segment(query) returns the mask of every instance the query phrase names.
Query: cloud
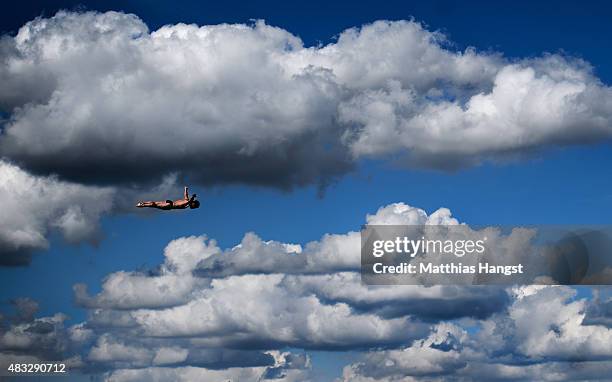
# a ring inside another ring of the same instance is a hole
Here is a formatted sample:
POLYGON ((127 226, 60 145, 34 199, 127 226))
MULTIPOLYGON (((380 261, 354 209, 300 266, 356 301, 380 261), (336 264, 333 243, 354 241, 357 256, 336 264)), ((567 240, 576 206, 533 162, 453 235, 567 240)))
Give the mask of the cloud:
MULTIPOLYGON (((177 307, 177 311, 168 314, 164 319, 177 315, 183 310, 195 309, 204 304, 227 305, 219 295, 243 288, 258 291, 251 299, 266 306, 270 303, 261 301, 266 293, 270 293, 271 300, 282 301, 287 298, 309 298, 303 301, 306 306, 313 302, 313 309, 318 309, 321 302, 342 307, 345 303, 354 311, 366 314, 372 312, 390 319, 412 315, 424 320, 435 320, 470 316, 483 318, 503 308, 508 303, 508 294, 501 288, 484 289, 456 286, 436 286, 431 288, 406 286, 392 287, 387 286, 369 287, 362 284, 360 276, 360 235, 357 231, 344 234, 326 234, 318 241, 309 242, 303 249, 301 245, 263 240, 253 233, 247 233, 239 244, 228 250, 223 250, 205 236, 180 238, 169 243, 164 251, 164 261, 158 271, 152 273, 118 272, 108 275, 103 284, 101 292, 94 296, 89 296, 85 287, 81 285, 75 286, 76 302, 84 307, 119 310, 152 309, 151 317, 163 317, 158 308, 177 307), (310 300, 313 295, 319 300, 310 300)), ((442 208, 428 215, 424 210, 401 203, 381 207, 375 214, 366 216, 366 222, 374 224, 459 224, 448 209, 442 208)), ((243 309, 242 303, 231 310, 236 313, 243 309)), ((223 322, 232 322, 233 318, 223 318, 223 322)), ((135 318, 131 314, 129 323, 135 318)))
POLYGON ((337 273, 329 275, 303 276, 287 277, 284 282, 287 288, 298 290, 304 294, 313 293, 324 301, 345 303, 352 307, 356 312, 371 312, 386 318, 393 318, 411 315, 417 317, 421 320, 437 322, 441 320, 456 319, 467 317, 480 318, 485 318, 496 312, 503 310, 510 301, 508 294, 503 288, 491 286, 486 288, 465 286, 439 285, 428 287, 417 285, 406 285, 368 286, 363 284, 360 275, 356 273, 337 273))
MULTIPOLYGON (((197 380, 201 378, 213 378, 309 380, 306 371, 310 366, 306 358, 292 353, 283 364, 290 360, 297 370, 276 366, 265 354, 285 348, 315 350, 363 350, 401 347, 427 337, 433 324, 452 319, 484 319, 504 310, 511 300, 508 292, 500 288, 393 286, 374 287, 363 285, 357 272, 360 255, 358 233, 351 232, 344 234, 329 234, 304 246, 264 240, 249 232, 239 245, 227 250, 220 249, 215 241, 204 236, 179 238, 169 243, 164 251, 163 263, 152 272, 116 272, 106 276, 99 293, 91 296, 82 285, 75 286, 76 302, 89 310, 89 318, 71 332, 83 345, 84 370, 109 370, 109 380, 139 380, 160 379, 197 380), (212 274, 202 275, 209 259, 224 259, 212 274), (298 256, 302 260, 286 260, 298 256)), ((375 213, 365 219, 371 223, 459 224, 448 209, 441 209, 431 214, 401 202, 382 207, 375 213)))
MULTIPOLYGON (((603 287, 592 300, 578 299, 574 288, 546 286, 504 287, 387 285, 373 287, 362 283, 357 269, 347 270, 346 264, 353 264, 361 255, 352 233, 328 235, 306 245, 266 241, 248 233, 239 245, 225 251, 206 236, 183 237, 168 243, 159 266, 149 272, 119 271, 106 276, 97 294, 90 295, 82 284, 75 286, 76 303, 88 310, 87 320, 65 328, 65 314, 36 318, 37 303, 26 298, 13 301, 18 313, 4 316, 7 323, 0 325, 0 362, 66 360, 76 373, 101 374, 110 381, 171 380, 275 380, 298 381, 313 380, 308 352, 326 350, 358 352, 360 359, 345 366, 341 381, 448 380, 599 379, 612 364, 612 331, 606 324, 608 297, 603 287), (222 262, 217 274, 202 275, 198 273, 209 258, 228 256, 231 261, 222 262), (278 261, 278 268, 253 268, 249 256, 266 264, 265 256, 278 261), (304 272, 289 267, 284 257, 303 256, 304 272)), ((447 208, 430 213, 400 202, 382 207, 366 218, 367 223, 460 224, 447 208)))
POLYGON ((203 380, 214 382, 241 381, 264 382, 264 381, 287 382, 307 381, 311 380, 309 370, 299 364, 295 365, 295 357, 288 353, 273 352, 277 359, 276 364, 268 367, 248 368, 229 368, 221 370, 213 370, 204 368, 192 367, 166 368, 155 367, 140 369, 124 369, 115 371, 107 374, 107 380, 115 382, 160 381, 181 381, 186 382, 203 380))
POLYGON ((24 26, 15 38, 4 38, 5 49, 15 54, 5 55, 2 76, 18 83, 25 77, 41 72, 50 77, 53 91, 35 94, 44 102, 34 103, 23 94, 28 103, 14 103, 12 98, 2 100, 11 114, 0 148, 1 152, 40 172, 56 172, 67 178, 92 182, 148 182, 174 170, 191 174, 205 184, 239 181, 254 184, 270 184, 284 187, 327 181, 336 175, 344 173, 352 166, 341 150, 336 150, 337 130, 332 124, 333 107, 341 89, 331 81, 329 71, 318 69, 296 73, 286 73, 273 55, 301 46, 301 41, 285 31, 259 23, 253 28, 243 25, 223 25, 200 28, 180 24, 149 33, 145 24, 135 16, 115 12, 78 14, 61 12, 51 19, 38 19, 24 26), (26 135, 37 140, 26 144, 26 135))
POLYGON ((31 299, 21 298, 13 301, 17 313, 12 322, 3 323, 0 319, 0 366, 5 370, 11 362, 16 362, 27 359, 31 362, 38 362, 46 360, 54 360, 59 361, 64 359, 64 354, 70 347, 64 322, 69 318, 61 312, 49 317, 33 318, 38 308, 38 304, 31 299))
POLYGON ((608 345, 612 330, 603 326, 585 324, 584 317, 585 300, 572 300, 575 295, 575 290, 565 287, 537 286, 528 286, 513 289, 513 303, 503 310, 484 320, 476 322, 476 330, 468 331, 454 324, 439 323, 428 337, 402 349, 367 353, 361 361, 345 367, 341 381, 400 381, 407 377, 424 378, 441 378, 453 380, 523 380, 528 379, 551 380, 576 380, 605 378, 603 372, 612 365, 612 354, 608 345))
POLYGON ((489 326, 482 334, 482 341, 489 334, 491 339, 495 339, 509 331, 515 341, 516 349, 522 354, 528 357, 537 359, 574 360, 578 361, 604 358, 608 359, 612 357, 612 349, 607 345, 612 339, 612 329, 597 325, 583 325, 586 305, 585 300, 572 300, 576 293, 573 289, 560 287, 556 288, 547 287, 543 288, 536 288, 532 286, 520 290, 517 298, 511 307, 508 315, 513 323, 512 328, 508 328, 503 322, 497 321, 497 330, 489 326))
POLYGON ((593 77, 587 63, 555 55, 548 55, 541 58, 502 65, 493 78, 490 91, 476 92, 463 100, 442 99, 436 102, 422 102, 414 91, 398 82, 392 82, 385 88, 370 90, 356 96, 340 106, 340 121, 357 124, 361 129, 352 139, 351 149, 355 156, 364 155, 378 157, 392 153, 405 154, 409 165, 420 167, 432 167, 451 169, 477 164, 484 159, 502 159, 506 156, 553 146, 585 143, 608 139, 612 131, 612 105, 609 101, 612 90, 593 77))
POLYGON ((165 261, 157 272, 150 273, 127 272, 123 271, 112 273, 106 277, 102 286, 102 291, 94 297, 88 295, 87 287, 83 284, 74 285, 75 300, 78 305, 88 308, 99 308, 117 310, 130 310, 142 308, 150 308, 154 309, 182 305, 190 301, 194 296, 194 292, 210 286, 210 280, 195 277, 191 274, 196 264, 209 256, 220 251, 214 240, 207 241, 206 236, 197 237, 193 236, 173 240, 166 247, 164 251, 165 261))
POLYGON ((58 231, 69 243, 87 242, 96 243, 99 239, 98 221, 101 215, 111 210, 114 193, 113 189, 81 185, 58 180, 56 177, 47 177, 33 176, 13 164, 0 160, 0 198, 4 201, 3 216, 0 222, 0 265, 6 266, 27 265, 34 251, 48 248, 47 234, 51 231, 58 231))
POLYGON ((608 286, 599 286, 592 289, 594 297, 592 302, 587 305, 585 319, 585 323, 596 325, 603 325, 612 328, 612 288, 608 286))
MULTIPOLYGON (((34 319, 34 315, 38 312, 39 308, 39 304, 35 301, 29 298, 22 298, 17 298, 11 301, 15 308, 16 312, 14 319, 14 321, 19 322, 29 322, 34 319)), ((2 318, 0 316, 0 321, 2 318)))
POLYGON ((68 244, 88 243, 96 246, 104 236, 100 229, 100 221, 105 215, 133 210, 135 200, 164 200, 170 195, 182 196, 182 189, 177 184, 177 174, 169 174, 164 176, 159 184, 143 189, 130 184, 123 187, 86 185, 62 180, 56 175, 45 176, 32 174, 11 162, 0 159, 0 197, 7 203, 3 208, 3 215, 0 221, 0 266, 22 266, 29 265, 34 254, 49 248, 49 236, 53 233, 59 233, 68 244))
POLYGON ((191 381, 204 380, 213 382, 238 381, 258 381, 261 376, 265 371, 262 369, 257 370, 240 368, 236 369, 213 370, 190 367, 184 368, 158 368, 136 369, 126 369, 113 372, 108 376, 108 381, 125 382, 164 381, 182 381, 186 382, 191 381))
POLYGON ((345 369, 345 376, 355 377, 360 374, 377 380, 391 376, 402 376, 421 377, 450 374, 465 367, 467 363, 462 357, 461 349, 457 348, 466 337, 466 333, 453 325, 445 324, 440 324, 428 337, 415 343, 410 347, 400 350, 392 350, 381 352, 373 352, 366 355, 364 362, 350 366, 345 369))
POLYGON ((188 275, 167 275, 156 277, 125 272, 117 272, 108 276, 104 283, 102 292, 94 298, 88 297, 86 285, 80 284, 74 286, 76 303, 84 307, 111 307, 115 309, 127 309, 168 306, 178 305, 185 302, 196 285, 196 280, 188 275))
MULTIPOLYGON (((218 250, 209 256, 203 256, 197 265, 195 272, 198 276, 209 277, 221 277, 230 275, 268 273, 301 274, 321 274, 346 271, 359 272, 361 265, 360 252, 361 244, 360 233, 352 231, 342 235, 336 234, 326 234, 320 240, 307 243, 303 249, 301 245, 271 241, 264 241, 254 233, 247 233, 239 244, 227 251, 218 250)), ((365 218, 368 224, 390 225, 423 225, 458 224, 457 220, 451 216, 451 212, 445 208, 441 208, 428 216, 424 210, 401 203, 395 203, 381 208, 373 215, 369 215, 365 218)))
POLYGON ((34 318, 38 304, 30 299, 20 298, 13 302, 17 313, 10 323, 0 321, 0 364, 5 370, 11 363, 40 363, 47 362, 64 363, 71 373, 99 374, 111 370, 106 375, 107 380, 149 380, 147 375, 164 379, 164 375, 176 375, 176 379, 180 379, 183 372, 190 370, 184 377, 194 381, 200 378, 225 376, 231 378, 241 376, 253 381, 273 379, 289 381, 306 380, 311 366, 307 354, 284 352, 274 350, 264 351, 237 350, 220 348, 203 348, 178 339, 170 340, 133 336, 129 337, 122 336, 120 331, 96 332, 98 328, 88 329, 88 322, 66 327, 65 323, 68 317, 61 313, 46 317, 34 318), (157 367, 172 367, 168 371, 157 367))
POLYGON ((274 346, 298 346, 306 348, 332 349, 384 345, 408 341, 421 334, 427 327, 407 318, 382 319, 376 315, 352 312, 349 306, 342 303, 324 304, 315 296, 295 296, 281 286, 282 275, 249 275, 213 281, 210 289, 201 290, 200 296, 183 305, 164 310, 142 310, 133 312, 133 317, 146 335, 160 337, 201 336, 203 344, 244 348, 248 347, 263 348, 274 346), (190 319, 194 314, 201 318, 196 321, 190 319))
MULTIPOLYGON (((524 155, 547 147, 605 141, 611 135, 612 90, 595 76, 588 62, 552 53, 535 58, 508 60, 500 53, 483 53, 471 48, 457 52, 441 33, 429 31, 416 21, 379 21, 341 32, 335 42, 310 48, 289 31, 259 21, 252 24, 168 25, 152 32, 138 16, 116 12, 59 12, 50 18, 38 18, 23 25, 16 35, 0 37, 0 110, 3 116, 0 127, 0 176, 12 185, 0 190, 8 201, 28 199, 29 203, 8 203, 26 212, 9 211, 0 235, 0 265, 28 265, 33 251, 47 248, 49 231, 59 230, 69 242, 97 241, 98 218, 108 212, 126 211, 128 199, 168 197, 175 190, 178 178, 202 185, 237 183, 287 189, 315 184, 321 189, 358 166, 362 158, 388 160, 414 167, 452 169, 524 155), (43 196, 23 184, 45 184, 43 196), (131 196, 113 200, 112 193, 131 196)), ((253 272, 284 260, 286 270, 311 256, 281 257, 251 266, 253 272)), ((354 266, 332 256, 331 263, 310 271, 319 273, 327 267, 354 266)), ((242 243, 256 246, 255 236, 242 243)), ((242 260, 241 250, 236 250, 236 261, 242 260)))
POLYGON ((325 185, 355 168, 361 158, 397 159, 410 166, 451 169, 554 146, 598 141, 611 137, 612 90, 595 77, 588 62, 555 54, 511 61, 496 53, 481 53, 473 49, 457 52, 441 33, 429 31, 416 21, 381 21, 343 31, 336 41, 324 46, 307 47, 291 32, 259 22, 249 25, 168 25, 151 32, 137 16, 114 12, 58 13, 50 18, 38 18, 24 25, 15 36, 3 36, 0 47, 2 53, 0 105, 9 115, 0 138, 0 154, 11 158, 35 173, 53 173, 70 180, 100 184, 155 183, 168 173, 181 173, 202 184, 239 183, 289 188, 311 184, 325 185))

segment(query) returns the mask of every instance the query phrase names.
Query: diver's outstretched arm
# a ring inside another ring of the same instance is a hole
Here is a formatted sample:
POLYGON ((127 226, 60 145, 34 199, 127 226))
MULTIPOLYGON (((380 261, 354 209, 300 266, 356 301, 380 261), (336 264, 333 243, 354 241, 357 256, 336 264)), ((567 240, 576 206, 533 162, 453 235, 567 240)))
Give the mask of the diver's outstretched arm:
POLYGON ((184 188, 184 198, 185 200, 189 200, 188 188, 186 185, 184 188))

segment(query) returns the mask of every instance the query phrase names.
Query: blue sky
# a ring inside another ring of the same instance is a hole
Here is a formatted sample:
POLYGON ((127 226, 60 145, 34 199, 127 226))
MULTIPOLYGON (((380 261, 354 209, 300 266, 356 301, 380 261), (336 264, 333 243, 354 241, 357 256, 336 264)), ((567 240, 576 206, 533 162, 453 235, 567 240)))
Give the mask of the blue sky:
MULTIPOLYGON (((49 249, 37 253, 29 267, 0 267, 0 310, 10 310, 10 299, 29 296, 40 303, 39 316, 51 315, 59 311, 67 313, 74 324, 86 319, 86 310, 75 306, 72 285, 85 282, 92 294, 98 292, 104 276, 120 270, 145 270, 157 267, 163 260, 162 251, 169 241, 179 237, 204 234, 217 240, 222 249, 232 247, 249 231, 256 232, 262 239, 304 244, 321 238, 325 233, 345 233, 365 223, 365 216, 390 203, 403 202, 432 212, 441 207, 448 207, 459 220, 475 224, 610 224, 612 205, 612 151, 606 141, 589 145, 547 149, 509 162, 484 164, 451 172, 408 168, 375 159, 360 160, 356 169, 329 186, 319 195, 315 186, 298 187, 290 191, 242 185, 204 187, 193 184, 192 191, 199 195, 202 205, 199 210, 139 215, 118 213, 102 218, 103 239, 98 246, 66 244, 59 234, 51 235, 49 249)), ((519 1, 506 4, 478 1, 461 4, 450 1, 414 2, 394 1, 289 3, 272 1, 256 2, 191 2, 101 1, 81 2, 57 1, 42 6, 35 2, 20 2, 5 6, 0 19, 0 30, 12 32, 37 15, 51 16, 59 9, 114 10, 137 14, 152 30, 179 22, 200 24, 248 23, 253 19, 264 19, 270 25, 281 27, 300 37, 306 45, 329 44, 344 29, 381 19, 396 20, 413 18, 425 24, 429 30, 440 30, 454 43, 451 49, 460 51, 472 45, 479 51, 502 52, 509 60, 540 56, 543 52, 560 53, 586 60, 593 66, 595 75, 609 87, 612 82, 612 36, 611 7, 605 2, 537 2, 519 1)), ((351 355, 335 355, 331 366, 324 366, 327 353, 315 353, 314 362, 326 370, 337 370, 351 355)))

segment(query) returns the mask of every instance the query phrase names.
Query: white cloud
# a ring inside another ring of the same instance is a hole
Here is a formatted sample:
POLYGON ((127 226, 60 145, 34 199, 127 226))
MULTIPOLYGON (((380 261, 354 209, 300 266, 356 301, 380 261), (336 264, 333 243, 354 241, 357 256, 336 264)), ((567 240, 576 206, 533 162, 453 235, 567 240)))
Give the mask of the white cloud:
POLYGON ((93 186, 62 180, 56 175, 44 176, 31 173, 11 162, 0 159, 0 196, 6 203, 0 223, 0 266, 20 266, 29 264, 33 253, 49 248, 48 239, 51 233, 56 232, 61 234, 65 241, 71 244, 88 243, 96 246, 104 236, 99 228, 101 218, 108 214, 132 210, 136 200, 159 200, 171 195, 182 196, 182 190, 177 184, 177 174, 169 174, 161 179, 160 183, 145 190, 132 185, 112 186, 93 186))
POLYGON ((340 33, 337 41, 321 47, 305 47, 299 38, 288 31, 258 22, 251 25, 168 25, 151 32, 137 16, 113 12, 101 14, 61 12, 51 18, 39 18, 24 25, 15 37, 5 37, 0 45, 3 58, 0 75, 6 85, 0 93, 0 105, 11 115, 0 138, 0 153, 41 172, 55 172, 66 178, 104 183, 158 181, 164 174, 184 172, 202 183, 213 184, 233 182, 289 187, 315 183, 322 185, 352 169, 361 157, 405 157, 408 165, 441 168, 454 168, 556 145, 579 144, 611 137, 612 90, 595 77, 588 62, 556 55, 509 61, 500 54, 481 53, 471 49, 455 52, 442 34, 428 31, 415 21, 377 22, 340 33))
POLYGON ((89 353, 88 359, 95 362, 108 362, 117 361, 128 364, 139 365, 141 366, 150 361, 153 356, 152 352, 148 349, 140 347, 127 345, 119 341, 113 339, 108 335, 104 335, 99 337, 96 344, 89 353))
POLYGON ((516 300, 509 310, 509 317, 514 323, 513 337, 517 342, 517 348, 522 354, 534 358, 573 359, 578 354, 583 354, 589 358, 612 358, 612 349, 609 345, 612 341, 612 329, 598 325, 583 325, 585 315, 586 301, 582 299, 571 301, 577 291, 566 287, 547 287, 529 295, 524 295, 516 300))
POLYGON ((466 362, 461 352, 456 346, 465 340, 466 333, 453 325, 447 324, 439 324, 427 338, 416 342, 411 346, 401 350, 392 350, 381 352, 373 352, 366 355, 363 363, 349 366, 345 371, 346 374, 364 374, 368 377, 385 378, 389 376, 406 377, 421 377, 450 374, 466 366, 466 362))
MULTIPOLYGON (((205 236, 180 238, 169 243, 164 252, 164 261, 157 272, 147 274, 121 271, 109 275, 104 281, 101 292, 90 297, 80 285, 76 289, 77 302, 91 310, 86 326, 97 333, 121 333, 122 337, 137 342, 144 338, 162 340, 164 348, 183 348, 187 339, 191 347, 216 348, 244 348, 267 349, 285 346, 318 349, 341 349, 406 344, 428 332, 429 324, 421 322, 452 318, 471 317, 484 318, 502 309, 508 302, 508 294, 500 288, 481 290, 476 288, 444 286, 431 288, 406 286, 370 287, 362 285, 359 276, 360 242, 358 233, 328 235, 303 247, 272 241, 264 241, 252 233, 247 234, 240 244, 224 251, 205 236), (209 266, 220 273, 212 278, 194 276, 209 266), (405 307, 398 310, 388 310, 386 306, 405 307)), ((398 203, 381 208, 374 214, 367 217, 368 222, 417 223, 423 224, 458 223, 447 209, 441 209, 429 215, 420 209, 398 203)), ((185 364, 193 366, 193 355, 189 354, 185 364)), ((150 352, 146 354, 148 363, 157 356, 150 352)), ((155 348, 162 345, 150 343, 144 347, 155 348)))
POLYGON ((220 251, 214 240, 207 241, 205 236, 197 237, 193 236, 178 239, 171 241, 164 250, 165 261, 156 275, 120 271, 108 275, 104 281, 101 292, 94 297, 89 297, 85 284, 78 284, 74 286, 76 301, 81 306, 91 308, 126 309, 167 307, 184 304, 190 300, 194 291, 207 286, 209 282, 205 279, 194 277, 192 271, 198 263, 211 255, 220 251))
MULTIPOLYGON (((244 183, 288 188, 316 183, 322 187, 356 167, 360 159, 368 157, 398 160, 406 165, 449 169, 511 157, 551 146, 601 141, 611 137, 612 90, 595 76, 588 62, 558 55, 509 60, 497 53, 482 53, 470 48, 458 53, 441 33, 429 31, 416 21, 380 21, 341 32, 336 41, 323 46, 307 47, 291 32, 259 22, 249 25, 168 25, 152 32, 137 16, 114 12, 61 12, 50 18, 38 18, 24 25, 16 35, 0 38, 0 107, 7 115, 0 128, 0 156, 20 164, 21 169, 2 161, 0 169, 5 186, 0 190, 10 206, 0 234, 1 264, 27 264, 32 250, 47 248, 47 232, 58 229, 69 242, 96 241, 98 216, 110 210, 113 190, 156 189, 148 196, 169 195, 180 175, 200 184, 244 183), (35 184, 46 193, 32 193, 23 184, 35 184), (56 179, 27 174, 57 174, 56 179), (84 183, 113 186, 106 188, 79 185, 84 183)), ((113 210, 125 210, 126 204, 121 197, 113 210)), ((329 256, 335 267, 343 260, 329 256)))
POLYGON ((132 309, 138 307, 144 308, 149 307, 174 306, 185 302, 195 286, 197 280, 188 275, 164 275, 157 277, 152 277, 135 273, 117 272, 108 276, 103 285, 103 291, 94 298, 89 298, 85 285, 79 284, 74 286, 76 301, 79 305, 86 307, 112 307, 116 309, 132 309))
MULTIPOLYGON (((320 240, 307 243, 304 248, 288 243, 282 243, 274 241, 264 241, 254 233, 247 233, 239 244, 230 250, 224 251, 219 250, 209 255, 202 253, 195 272, 202 276, 210 276, 217 277, 247 273, 317 274, 347 271, 359 271, 361 264, 360 254, 361 242, 360 233, 352 231, 345 234, 326 234, 320 240)), ((365 218, 368 224, 384 225, 455 225, 459 222, 451 216, 451 212, 445 208, 441 208, 428 215, 424 210, 401 203, 395 203, 381 208, 373 215, 369 215, 365 218)))
POLYGON ((260 382, 269 381, 286 382, 309 381, 308 373, 302 370, 297 370, 289 369, 285 371, 282 377, 275 377, 271 379, 263 378, 266 373, 267 368, 231 368, 220 370, 215 370, 193 367, 183 367, 179 368, 156 368, 134 369, 126 369, 118 370, 108 374, 107 382, 131 382, 166 381, 195 382, 199 381, 222 382, 236 382, 240 381, 251 382, 260 382))
POLYGON ((401 341, 409 341, 426 328, 406 318, 383 319, 371 314, 356 314, 344 303, 324 304, 315 296, 296 296, 282 287, 283 275, 246 275, 213 280, 210 289, 201 289, 199 296, 184 305, 163 310, 135 310, 132 315, 147 336, 174 337, 184 336, 201 337, 200 343, 221 346, 238 346, 242 344, 283 344, 290 346, 329 348, 394 343, 401 341))
POLYGON ((164 251, 165 260, 163 268, 164 272, 171 272, 181 275, 191 273, 198 263, 206 259, 215 254, 221 252, 214 239, 206 242, 206 236, 195 237, 194 236, 176 239, 170 242, 166 247, 164 251))
MULTIPOLYGON (((231 381, 251 381, 256 382, 271 381, 288 382, 307 381, 311 380, 310 371, 311 366, 309 356, 287 352, 271 351, 266 353, 271 357, 273 362, 270 366, 262 367, 231 367, 220 370, 215 370, 198 367, 186 366, 171 368, 152 367, 136 369, 122 369, 107 373, 106 380, 115 382, 120 381, 165 381, 169 380, 190 382, 203 380, 224 382, 231 381)), ((172 355, 172 359, 184 358, 185 352, 181 349, 174 349, 164 348, 159 350, 172 355)), ((161 353, 158 351, 156 358, 161 353)))
MULTIPOLYGON (((341 381, 402 381, 414 379, 500 380, 537 378, 543 380, 598 379, 612 362, 609 344, 612 339, 612 329, 597 322, 589 322, 588 315, 601 321, 608 301, 603 290, 590 302, 576 298, 574 289, 566 287, 534 286, 507 288, 439 285, 431 287, 400 285, 370 286, 362 284, 357 270, 347 271, 340 264, 352 263, 360 254, 353 244, 355 233, 327 235, 299 251, 297 246, 263 241, 253 234, 247 234, 241 244, 225 251, 205 236, 180 238, 169 243, 164 252, 163 262, 154 273, 118 271, 106 277, 98 294, 90 296, 80 287, 76 288, 77 301, 90 311, 86 321, 64 329, 65 315, 35 318, 37 304, 30 300, 15 301, 17 322, 0 325, 0 362, 23 359, 70 359, 73 365, 86 373, 107 371, 108 380, 182 380, 186 381, 226 379, 243 380, 311 380, 309 358, 301 350, 356 350, 364 352, 361 359, 346 366, 341 381), (212 277, 198 277, 193 274, 207 259, 225 256, 234 259, 229 274, 212 277), (280 265, 276 270, 252 271, 249 255, 264 262, 267 255, 280 265), (304 274, 287 268, 282 257, 306 256, 304 274), (297 353, 280 352, 285 348, 297 349, 297 353), (329 264, 323 254, 327 254, 335 260, 329 264)), ((459 224, 446 208, 429 214, 417 208, 399 203, 382 207, 366 219, 369 223, 459 224)))
POLYGON ((5 202, 2 219, 0 219, 0 265, 21 265, 29 263, 32 250, 46 249, 48 245, 47 236, 50 230, 58 230, 71 244, 83 241, 95 242, 99 239, 98 222, 101 215, 110 211, 114 194, 113 189, 88 186, 65 182, 52 177, 33 176, 14 165, 0 160, 0 198, 5 202))
POLYGON ((401 203, 395 203, 379 208, 374 215, 367 214, 366 218, 367 224, 374 225, 455 225, 459 224, 458 220, 452 217, 450 210, 446 208, 440 208, 428 216, 424 210, 401 203))
POLYGON ((353 153, 378 156, 406 150, 416 164, 449 167, 455 167, 477 163, 484 157, 493 157, 553 145, 582 143, 610 137, 612 130, 612 105, 609 101, 612 91, 592 76, 585 63, 556 56, 546 56, 539 59, 510 64, 501 67, 492 80, 492 90, 485 92, 474 93, 465 100, 430 102, 418 107, 419 99, 412 89, 402 87, 398 82, 392 83, 386 88, 362 93, 340 107, 340 120, 364 126, 352 145, 353 153))
POLYGON ((528 379, 549 380, 576 380, 605 378, 603 372, 612 365, 612 355, 609 344, 612 330, 604 326, 584 324, 584 310, 586 299, 572 300, 576 292, 569 287, 528 286, 513 289, 514 302, 504 311, 500 311, 487 319, 474 322, 478 328, 471 333, 453 324, 442 323, 426 338, 402 349, 368 353, 361 361, 347 366, 344 370, 343 381, 399 381, 408 376, 426 378, 440 377, 461 380, 523 380, 528 379))
POLYGON ((65 176, 98 181, 113 180, 147 181, 171 171, 192 170, 203 182, 246 181, 249 175, 254 183, 288 186, 307 183, 345 171, 349 164, 331 150, 324 149, 320 127, 327 131, 322 135, 333 135, 330 118, 340 89, 331 81, 329 72, 315 70, 299 73, 287 73, 279 63, 285 50, 301 49, 301 42, 286 31, 259 23, 253 28, 243 25, 222 25, 199 28, 191 25, 168 26, 149 34, 146 26, 137 17, 114 12, 74 14, 61 12, 51 19, 39 19, 25 25, 14 39, 2 40, 12 54, 6 55, 1 75, 18 83, 35 73, 45 73, 50 79, 52 92, 39 96, 45 98, 42 103, 12 104, 12 117, 1 140, 0 149, 5 155, 22 158, 31 167, 55 171, 65 176), (27 144, 23 139, 29 136, 34 139, 27 144), (306 155, 312 166, 305 163, 306 155), (321 155, 313 157, 313 150, 321 155))
POLYGON ((58 313, 51 316, 36 318, 34 316, 38 309, 38 304, 30 299, 19 299, 12 302, 16 309, 16 315, 12 317, 0 317, 0 366, 5 371, 11 363, 20 362, 39 362, 50 359, 61 360, 66 352, 70 349, 71 343, 68 339, 68 335, 64 323, 68 318, 65 314, 58 313))
POLYGON ((186 360, 189 353, 187 349, 180 348, 176 347, 162 347, 156 351, 155 356, 152 362, 155 365, 164 365, 171 364, 180 363, 186 360))

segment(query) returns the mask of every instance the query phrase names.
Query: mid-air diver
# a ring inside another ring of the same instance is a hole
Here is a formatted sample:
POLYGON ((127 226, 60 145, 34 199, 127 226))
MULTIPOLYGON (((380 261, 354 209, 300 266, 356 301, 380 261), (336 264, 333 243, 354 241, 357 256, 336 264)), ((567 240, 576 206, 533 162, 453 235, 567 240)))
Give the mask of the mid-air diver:
POLYGON ((183 199, 176 200, 154 201, 142 201, 137 203, 136 207, 143 208, 145 207, 161 209, 161 210, 184 209, 188 207, 191 209, 199 208, 200 202, 196 199, 197 195, 195 193, 189 198, 188 187, 184 187, 184 195, 183 199))

